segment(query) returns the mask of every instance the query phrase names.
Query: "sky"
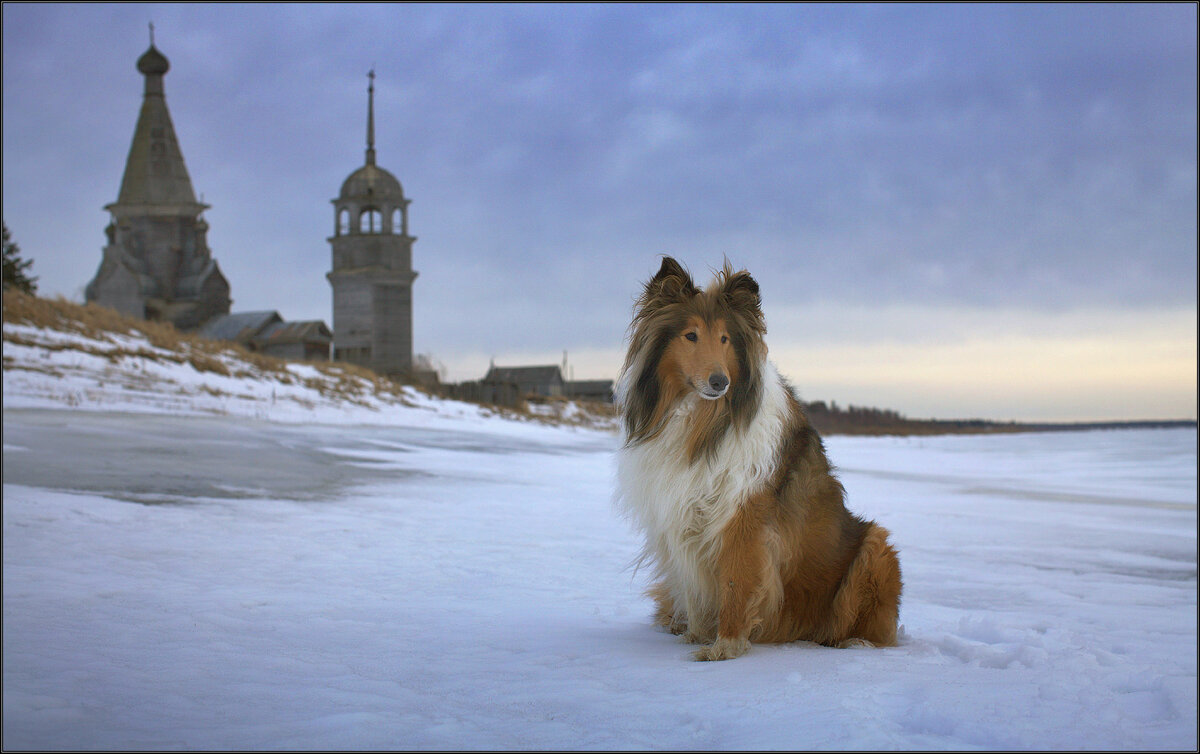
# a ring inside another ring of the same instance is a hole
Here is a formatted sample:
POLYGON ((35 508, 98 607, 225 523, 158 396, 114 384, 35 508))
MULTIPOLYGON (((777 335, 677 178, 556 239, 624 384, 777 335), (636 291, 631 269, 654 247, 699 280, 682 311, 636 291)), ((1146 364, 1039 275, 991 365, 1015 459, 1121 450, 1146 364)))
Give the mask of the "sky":
POLYGON ((148 22, 171 67, 165 79, 167 101, 193 185, 208 205, 209 246, 231 286, 234 311, 273 309, 289 320, 331 319, 332 202, 345 178, 365 162, 367 70, 375 69, 376 160, 404 186, 414 247, 414 349, 440 362, 446 380, 478 379, 489 366, 566 362, 574 378, 612 378, 620 367, 634 299, 665 253, 678 258, 704 284, 726 258, 760 281, 771 357, 804 399, 895 409, 908 416, 1032 421, 1197 417, 1197 6, 1193 4, 826 5, 822 4, 3 4, 3 218, 44 294, 78 300, 100 264, 107 204, 115 201, 143 93, 135 61, 149 47, 148 22))

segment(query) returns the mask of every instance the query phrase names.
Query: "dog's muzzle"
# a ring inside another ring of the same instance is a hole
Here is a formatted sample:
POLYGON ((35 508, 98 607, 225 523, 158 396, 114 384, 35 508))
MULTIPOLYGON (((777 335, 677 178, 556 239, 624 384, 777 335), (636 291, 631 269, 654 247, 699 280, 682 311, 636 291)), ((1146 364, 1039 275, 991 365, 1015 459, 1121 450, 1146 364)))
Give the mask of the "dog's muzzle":
POLYGON ((706 384, 699 386, 698 391, 702 398, 709 400, 716 400, 724 396, 728 389, 729 385, 729 378, 723 373, 715 372, 709 376, 706 384))

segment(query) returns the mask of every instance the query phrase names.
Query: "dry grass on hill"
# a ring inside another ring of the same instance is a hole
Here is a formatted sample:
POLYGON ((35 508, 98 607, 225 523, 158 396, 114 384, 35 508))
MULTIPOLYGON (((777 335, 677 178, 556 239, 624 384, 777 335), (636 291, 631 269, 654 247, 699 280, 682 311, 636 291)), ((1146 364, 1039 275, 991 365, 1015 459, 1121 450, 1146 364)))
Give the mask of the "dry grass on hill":
MULTIPOLYGON (((3 321, 61 332, 74 333, 95 341, 114 344, 111 348, 89 348, 81 344, 59 345, 36 343, 41 349, 74 348, 115 361, 125 357, 138 357, 190 365, 197 370, 235 377, 270 377, 284 384, 302 383, 327 395, 339 395, 351 399, 369 390, 401 397, 402 385, 356 365, 337 362, 303 362, 320 373, 321 378, 305 379, 287 369, 288 361, 250 351, 236 343, 214 340, 180 332, 172 324, 137 319, 96 304, 79 305, 61 298, 47 299, 9 290, 3 295, 3 321), (150 347, 129 348, 117 345, 111 334, 144 337, 150 347)), ((4 341, 30 345, 20 334, 5 330, 4 341)), ((22 368, 6 358, 4 368, 22 368)))
MULTIPOLYGON (((429 392, 419 385, 410 385, 382 376, 367 368, 342 362, 315 361, 293 362, 261 354, 229 341, 214 340, 181 332, 169 323, 141 320, 95 304, 80 305, 61 298, 47 299, 7 289, 3 296, 3 322, 50 331, 80 335, 83 340, 60 342, 44 338, 34 340, 17 331, 4 329, 3 341, 50 351, 71 349, 107 359, 114 364, 128 357, 190 365, 197 370, 236 378, 269 379, 286 385, 301 384, 327 397, 365 405, 367 395, 386 396, 397 403, 412 405, 405 388, 429 392), (317 376, 305 377, 288 368, 297 363, 316 371, 317 376), (115 335, 141 339, 146 345, 133 345, 115 335)), ((485 405, 487 412, 516 419, 559 425, 565 424, 602 427, 611 424, 612 407, 580 402, 553 402, 509 407, 485 405)), ((52 367, 20 362, 5 355, 3 368, 51 373, 52 367)))

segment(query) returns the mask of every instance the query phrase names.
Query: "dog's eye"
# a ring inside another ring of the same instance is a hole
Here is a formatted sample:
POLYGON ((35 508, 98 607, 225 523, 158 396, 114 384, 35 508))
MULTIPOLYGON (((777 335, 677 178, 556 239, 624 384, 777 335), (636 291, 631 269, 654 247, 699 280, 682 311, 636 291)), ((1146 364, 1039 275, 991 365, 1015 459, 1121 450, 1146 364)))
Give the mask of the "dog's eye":
POLYGON ((728 336, 722 334, 721 339, 721 343, 723 344, 728 342, 728 336))
POLYGON ((697 333, 693 332, 687 332, 684 337, 688 340, 692 342, 698 342, 698 337, 697 333))

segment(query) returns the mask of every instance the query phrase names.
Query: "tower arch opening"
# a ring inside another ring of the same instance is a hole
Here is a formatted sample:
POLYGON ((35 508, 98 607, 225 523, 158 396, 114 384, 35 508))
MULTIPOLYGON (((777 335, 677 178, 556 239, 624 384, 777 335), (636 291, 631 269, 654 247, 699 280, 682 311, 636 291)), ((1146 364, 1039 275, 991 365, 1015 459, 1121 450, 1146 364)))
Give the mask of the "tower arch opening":
POLYGON ((359 215, 359 233, 379 233, 382 229, 382 214, 379 209, 372 207, 367 207, 362 210, 359 215))

